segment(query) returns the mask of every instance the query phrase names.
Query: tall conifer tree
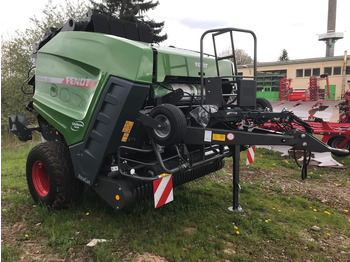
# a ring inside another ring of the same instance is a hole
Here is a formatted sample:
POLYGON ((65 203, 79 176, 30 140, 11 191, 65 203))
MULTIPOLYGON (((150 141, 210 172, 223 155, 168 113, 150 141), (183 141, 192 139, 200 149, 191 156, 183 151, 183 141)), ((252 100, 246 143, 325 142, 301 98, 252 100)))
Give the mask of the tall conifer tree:
POLYGON ((288 61, 289 59, 288 53, 286 49, 283 49, 281 54, 278 59, 278 61, 288 61))
POLYGON ((158 43, 163 41, 167 39, 167 34, 160 34, 164 26, 164 22, 157 22, 152 19, 147 19, 144 15, 148 10, 156 8, 159 4, 158 0, 155 2, 152 0, 144 1, 146 0, 104 0, 98 3, 92 0, 90 0, 93 6, 93 11, 112 16, 120 19, 127 20, 133 22, 141 22, 147 24, 152 29, 153 37, 153 42, 158 43))

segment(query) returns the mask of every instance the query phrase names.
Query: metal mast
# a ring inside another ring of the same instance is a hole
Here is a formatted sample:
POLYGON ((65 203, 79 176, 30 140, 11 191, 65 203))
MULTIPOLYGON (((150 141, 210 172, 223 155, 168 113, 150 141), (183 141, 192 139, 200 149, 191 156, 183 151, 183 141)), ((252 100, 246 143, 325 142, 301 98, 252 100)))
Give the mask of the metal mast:
POLYGON ((336 10, 337 0, 329 0, 328 5, 328 18, 327 29, 327 33, 323 34, 320 34, 318 38, 319 41, 324 41, 326 44, 326 57, 333 57, 334 55, 334 45, 336 41, 343 38, 343 33, 337 32, 335 31, 336 25, 336 10))

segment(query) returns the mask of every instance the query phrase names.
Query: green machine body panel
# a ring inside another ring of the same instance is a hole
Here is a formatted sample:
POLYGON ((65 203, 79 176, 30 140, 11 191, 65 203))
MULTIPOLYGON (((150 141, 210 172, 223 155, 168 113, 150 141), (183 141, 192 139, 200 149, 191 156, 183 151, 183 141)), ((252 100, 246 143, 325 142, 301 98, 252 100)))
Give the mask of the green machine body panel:
POLYGON ((153 51, 148 44, 104 34, 87 32, 61 32, 38 51, 37 58, 35 92, 33 99, 33 103, 35 110, 63 135, 68 145, 74 144, 83 140, 96 106, 110 76, 117 76, 128 81, 151 85, 153 68, 153 51))
MULTIPOLYGON (((157 83, 163 83, 167 76, 199 78, 199 53, 182 49, 167 47, 153 47, 149 44, 131 40, 111 35, 91 32, 61 32, 46 44, 38 51, 35 81, 35 93, 33 99, 34 108, 43 118, 63 135, 68 145, 72 145, 82 141, 86 135, 86 132, 104 89, 111 76, 135 83, 157 86, 157 83)), ((204 59, 204 70, 206 77, 217 76, 217 72, 215 58, 207 55, 204 59)), ((221 60, 219 64, 220 75, 225 76, 233 75, 233 63, 228 60, 221 60)), ((158 87, 157 92, 162 93, 162 87, 158 87)))
MULTIPOLYGON (((200 65, 200 57, 198 52, 197 52, 169 47, 156 47, 157 53, 157 76, 156 78, 157 82, 163 82, 167 76, 195 77, 199 77, 200 65)), ((216 64, 214 56, 205 56, 204 59, 204 72, 206 77, 213 77, 217 76, 216 64)), ((228 76, 233 74, 233 65, 231 61, 227 60, 220 60, 219 63, 219 71, 221 76, 228 76)))

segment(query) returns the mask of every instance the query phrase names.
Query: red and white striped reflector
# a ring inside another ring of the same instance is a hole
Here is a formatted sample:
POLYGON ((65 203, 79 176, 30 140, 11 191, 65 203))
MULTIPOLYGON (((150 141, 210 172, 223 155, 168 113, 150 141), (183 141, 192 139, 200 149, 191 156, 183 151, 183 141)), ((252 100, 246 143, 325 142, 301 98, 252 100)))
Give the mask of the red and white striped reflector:
POLYGON ((339 112, 339 123, 346 123, 347 121, 347 119, 346 112, 342 110, 342 111, 339 112))
POLYGON ((253 163, 254 162, 255 150, 255 146, 248 148, 247 152, 247 156, 246 165, 247 166, 253 163))
POLYGON ((173 190, 172 175, 169 175, 164 177, 157 180, 153 181, 154 194, 154 198, 155 208, 157 208, 172 201, 173 201, 173 190))

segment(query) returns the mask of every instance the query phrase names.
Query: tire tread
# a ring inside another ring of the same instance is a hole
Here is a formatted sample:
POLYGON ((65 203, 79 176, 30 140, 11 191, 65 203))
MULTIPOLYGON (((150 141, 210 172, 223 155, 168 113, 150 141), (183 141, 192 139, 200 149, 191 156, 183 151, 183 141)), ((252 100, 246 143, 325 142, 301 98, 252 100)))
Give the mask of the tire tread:
POLYGON ((74 176, 72 164, 68 148, 62 142, 54 141, 48 141, 38 145, 32 149, 28 156, 27 163, 27 182, 33 198, 36 202, 40 202, 54 209, 61 209, 77 201, 81 195, 83 190, 83 183, 74 176), (35 189, 31 184, 31 172, 32 164, 39 158, 43 161, 49 173, 50 181, 50 191, 48 196, 44 198, 38 196, 35 189))

